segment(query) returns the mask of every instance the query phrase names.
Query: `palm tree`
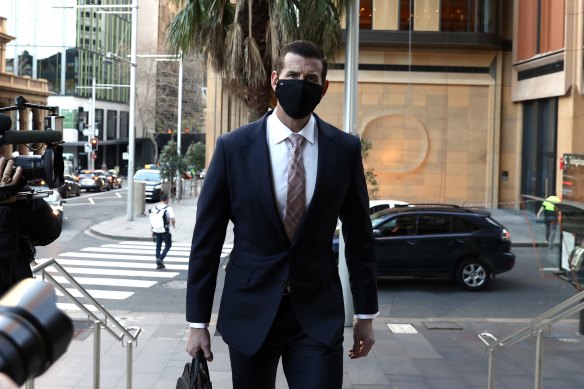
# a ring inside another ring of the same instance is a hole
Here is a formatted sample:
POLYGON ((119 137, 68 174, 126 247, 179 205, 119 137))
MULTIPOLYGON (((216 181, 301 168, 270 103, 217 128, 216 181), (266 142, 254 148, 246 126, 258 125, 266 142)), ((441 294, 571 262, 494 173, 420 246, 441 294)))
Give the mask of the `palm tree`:
POLYGON ((244 99, 249 108, 251 120, 257 118, 266 112, 273 97, 269 76, 282 46, 295 39, 305 39, 313 41, 322 48, 327 58, 332 62, 342 45, 340 19, 351 4, 351 0, 238 0, 235 5, 229 0, 175 0, 183 7, 170 24, 167 38, 170 49, 177 53, 181 48, 184 53, 201 53, 223 79, 224 85, 244 99))

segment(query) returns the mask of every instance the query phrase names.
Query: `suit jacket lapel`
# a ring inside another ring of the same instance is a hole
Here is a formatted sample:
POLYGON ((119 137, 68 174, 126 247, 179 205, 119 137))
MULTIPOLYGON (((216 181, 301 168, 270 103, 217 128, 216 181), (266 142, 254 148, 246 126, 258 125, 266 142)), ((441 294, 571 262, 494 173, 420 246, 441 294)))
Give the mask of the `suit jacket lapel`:
POLYGON ((268 218, 282 237, 287 238, 284 228, 277 206, 273 190, 273 181, 269 151, 267 143, 267 118, 271 111, 258 121, 255 127, 255 131, 251 132, 249 137, 248 154, 248 170, 252 179, 249 184, 257 191, 259 199, 264 206, 268 218))

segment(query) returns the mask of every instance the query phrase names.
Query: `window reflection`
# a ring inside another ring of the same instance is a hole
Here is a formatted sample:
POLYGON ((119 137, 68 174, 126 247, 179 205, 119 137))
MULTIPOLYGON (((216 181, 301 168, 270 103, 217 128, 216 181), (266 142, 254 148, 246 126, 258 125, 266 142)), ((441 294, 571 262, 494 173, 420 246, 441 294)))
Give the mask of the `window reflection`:
POLYGON ((360 3, 359 17, 360 23, 360 29, 364 30, 368 30, 372 29, 372 17, 373 11, 372 0, 361 0, 360 3))
POLYGON ((414 1, 412 0, 400 0, 399 8, 399 30, 408 30, 413 29, 414 1))

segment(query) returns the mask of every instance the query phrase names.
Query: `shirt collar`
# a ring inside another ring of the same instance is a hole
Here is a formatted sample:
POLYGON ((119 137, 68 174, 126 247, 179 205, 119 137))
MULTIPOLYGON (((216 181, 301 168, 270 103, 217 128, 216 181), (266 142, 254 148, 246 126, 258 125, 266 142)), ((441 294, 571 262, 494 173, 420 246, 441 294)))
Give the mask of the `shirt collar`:
MULTIPOLYGON (((284 125, 276 115, 276 109, 272 114, 268 116, 267 127, 270 132, 270 138, 273 144, 278 144, 286 140, 294 132, 284 125)), ((306 125, 297 133, 301 135, 311 144, 315 144, 315 132, 316 122, 314 116, 311 114, 310 118, 306 125)))

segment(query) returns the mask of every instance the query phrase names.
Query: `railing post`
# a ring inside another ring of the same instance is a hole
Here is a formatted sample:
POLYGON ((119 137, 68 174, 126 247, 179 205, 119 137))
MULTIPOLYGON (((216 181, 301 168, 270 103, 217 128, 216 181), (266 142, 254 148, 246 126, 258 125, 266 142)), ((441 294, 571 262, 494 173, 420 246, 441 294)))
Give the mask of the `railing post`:
POLYGON ((133 365, 133 352, 134 342, 130 340, 129 340, 127 344, 127 389, 132 389, 133 365))
POLYGON ((25 389, 34 389, 35 383, 34 378, 31 378, 27 380, 25 387, 25 389))
POLYGON ((543 355, 543 330, 540 329, 537 334, 536 345, 536 352, 535 375, 535 386, 534 384, 535 389, 541 389, 542 385, 542 377, 543 355))
POLYGON ((101 321, 95 319, 94 324, 94 369, 93 382, 94 382, 93 389, 100 389, 100 349, 101 327, 101 321))
POLYGON ((487 389, 493 389, 494 371, 494 350, 489 348, 488 361, 488 376, 487 389))

